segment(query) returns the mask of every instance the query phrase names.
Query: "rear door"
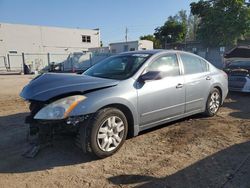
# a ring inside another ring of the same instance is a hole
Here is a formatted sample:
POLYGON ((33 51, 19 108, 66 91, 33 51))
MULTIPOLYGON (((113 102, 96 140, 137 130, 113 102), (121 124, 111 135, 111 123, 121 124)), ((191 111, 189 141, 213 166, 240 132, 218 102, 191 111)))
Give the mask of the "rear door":
POLYGON ((209 68, 207 62, 198 57, 197 56, 186 53, 180 53, 180 58, 182 62, 183 66, 185 85, 185 90, 186 94, 185 101, 186 105, 185 106, 185 113, 189 113, 197 111, 201 111, 206 103, 210 88, 211 83, 211 79, 212 79, 209 72, 209 68))

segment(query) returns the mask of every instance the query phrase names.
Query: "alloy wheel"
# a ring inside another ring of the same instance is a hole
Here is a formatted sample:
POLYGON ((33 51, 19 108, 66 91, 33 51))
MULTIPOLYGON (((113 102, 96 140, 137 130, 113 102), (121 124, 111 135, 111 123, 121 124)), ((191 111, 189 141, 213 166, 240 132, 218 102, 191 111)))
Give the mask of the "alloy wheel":
POLYGON ((98 131, 97 138, 97 142, 99 147, 102 151, 109 152, 117 148, 123 139, 124 135, 125 132, 123 131, 125 130, 124 123, 119 117, 115 116, 110 116, 103 122, 98 131))
POLYGON ((220 96, 218 92, 214 92, 212 93, 210 99, 211 97, 211 100, 209 104, 209 108, 211 112, 215 114, 218 110, 220 106, 220 96))

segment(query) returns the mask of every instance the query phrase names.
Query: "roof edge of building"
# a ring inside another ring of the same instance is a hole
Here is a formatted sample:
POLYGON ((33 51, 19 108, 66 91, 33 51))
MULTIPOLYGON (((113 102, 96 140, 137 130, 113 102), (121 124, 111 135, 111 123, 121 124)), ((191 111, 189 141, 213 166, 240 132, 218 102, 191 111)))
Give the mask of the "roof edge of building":
POLYGON ((60 26, 56 26, 42 25, 28 24, 16 23, 0 22, 0 25, 15 25, 22 26, 35 27, 39 27, 50 28, 65 29, 77 30, 81 30, 96 31, 100 31, 100 29, 94 28, 96 29, 82 28, 66 27, 60 26))

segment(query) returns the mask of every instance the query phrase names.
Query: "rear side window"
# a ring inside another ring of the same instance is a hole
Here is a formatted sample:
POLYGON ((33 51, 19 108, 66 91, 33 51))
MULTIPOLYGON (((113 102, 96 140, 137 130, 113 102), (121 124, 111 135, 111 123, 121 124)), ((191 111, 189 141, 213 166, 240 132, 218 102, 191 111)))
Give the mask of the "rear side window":
POLYGON ((202 59, 200 59, 200 61, 204 71, 205 72, 209 71, 209 64, 205 61, 202 59))
POLYGON ((152 62, 147 68, 147 72, 150 71, 158 71, 162 72, 164 76, 175 76, 180 75, 179 66, 176 54, 167 54, 165 55, 160 57, 152 62))
POLYGON ((187 54, 180 54, 181 59, 183 63, 184 69, 184 73, 187 74, 193 74, 200 73, 208 71, 208 64, 203 60, 197 57, 187 54))

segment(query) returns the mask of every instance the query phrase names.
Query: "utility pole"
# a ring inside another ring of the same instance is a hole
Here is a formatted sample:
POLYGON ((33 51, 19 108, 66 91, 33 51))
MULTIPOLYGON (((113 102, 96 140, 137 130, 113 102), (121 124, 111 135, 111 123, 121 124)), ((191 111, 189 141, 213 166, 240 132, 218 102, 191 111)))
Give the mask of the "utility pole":
POLYGON ((125 40, 127 43, 128 39, 128 28, 126 26, 125 33, 125 40))

